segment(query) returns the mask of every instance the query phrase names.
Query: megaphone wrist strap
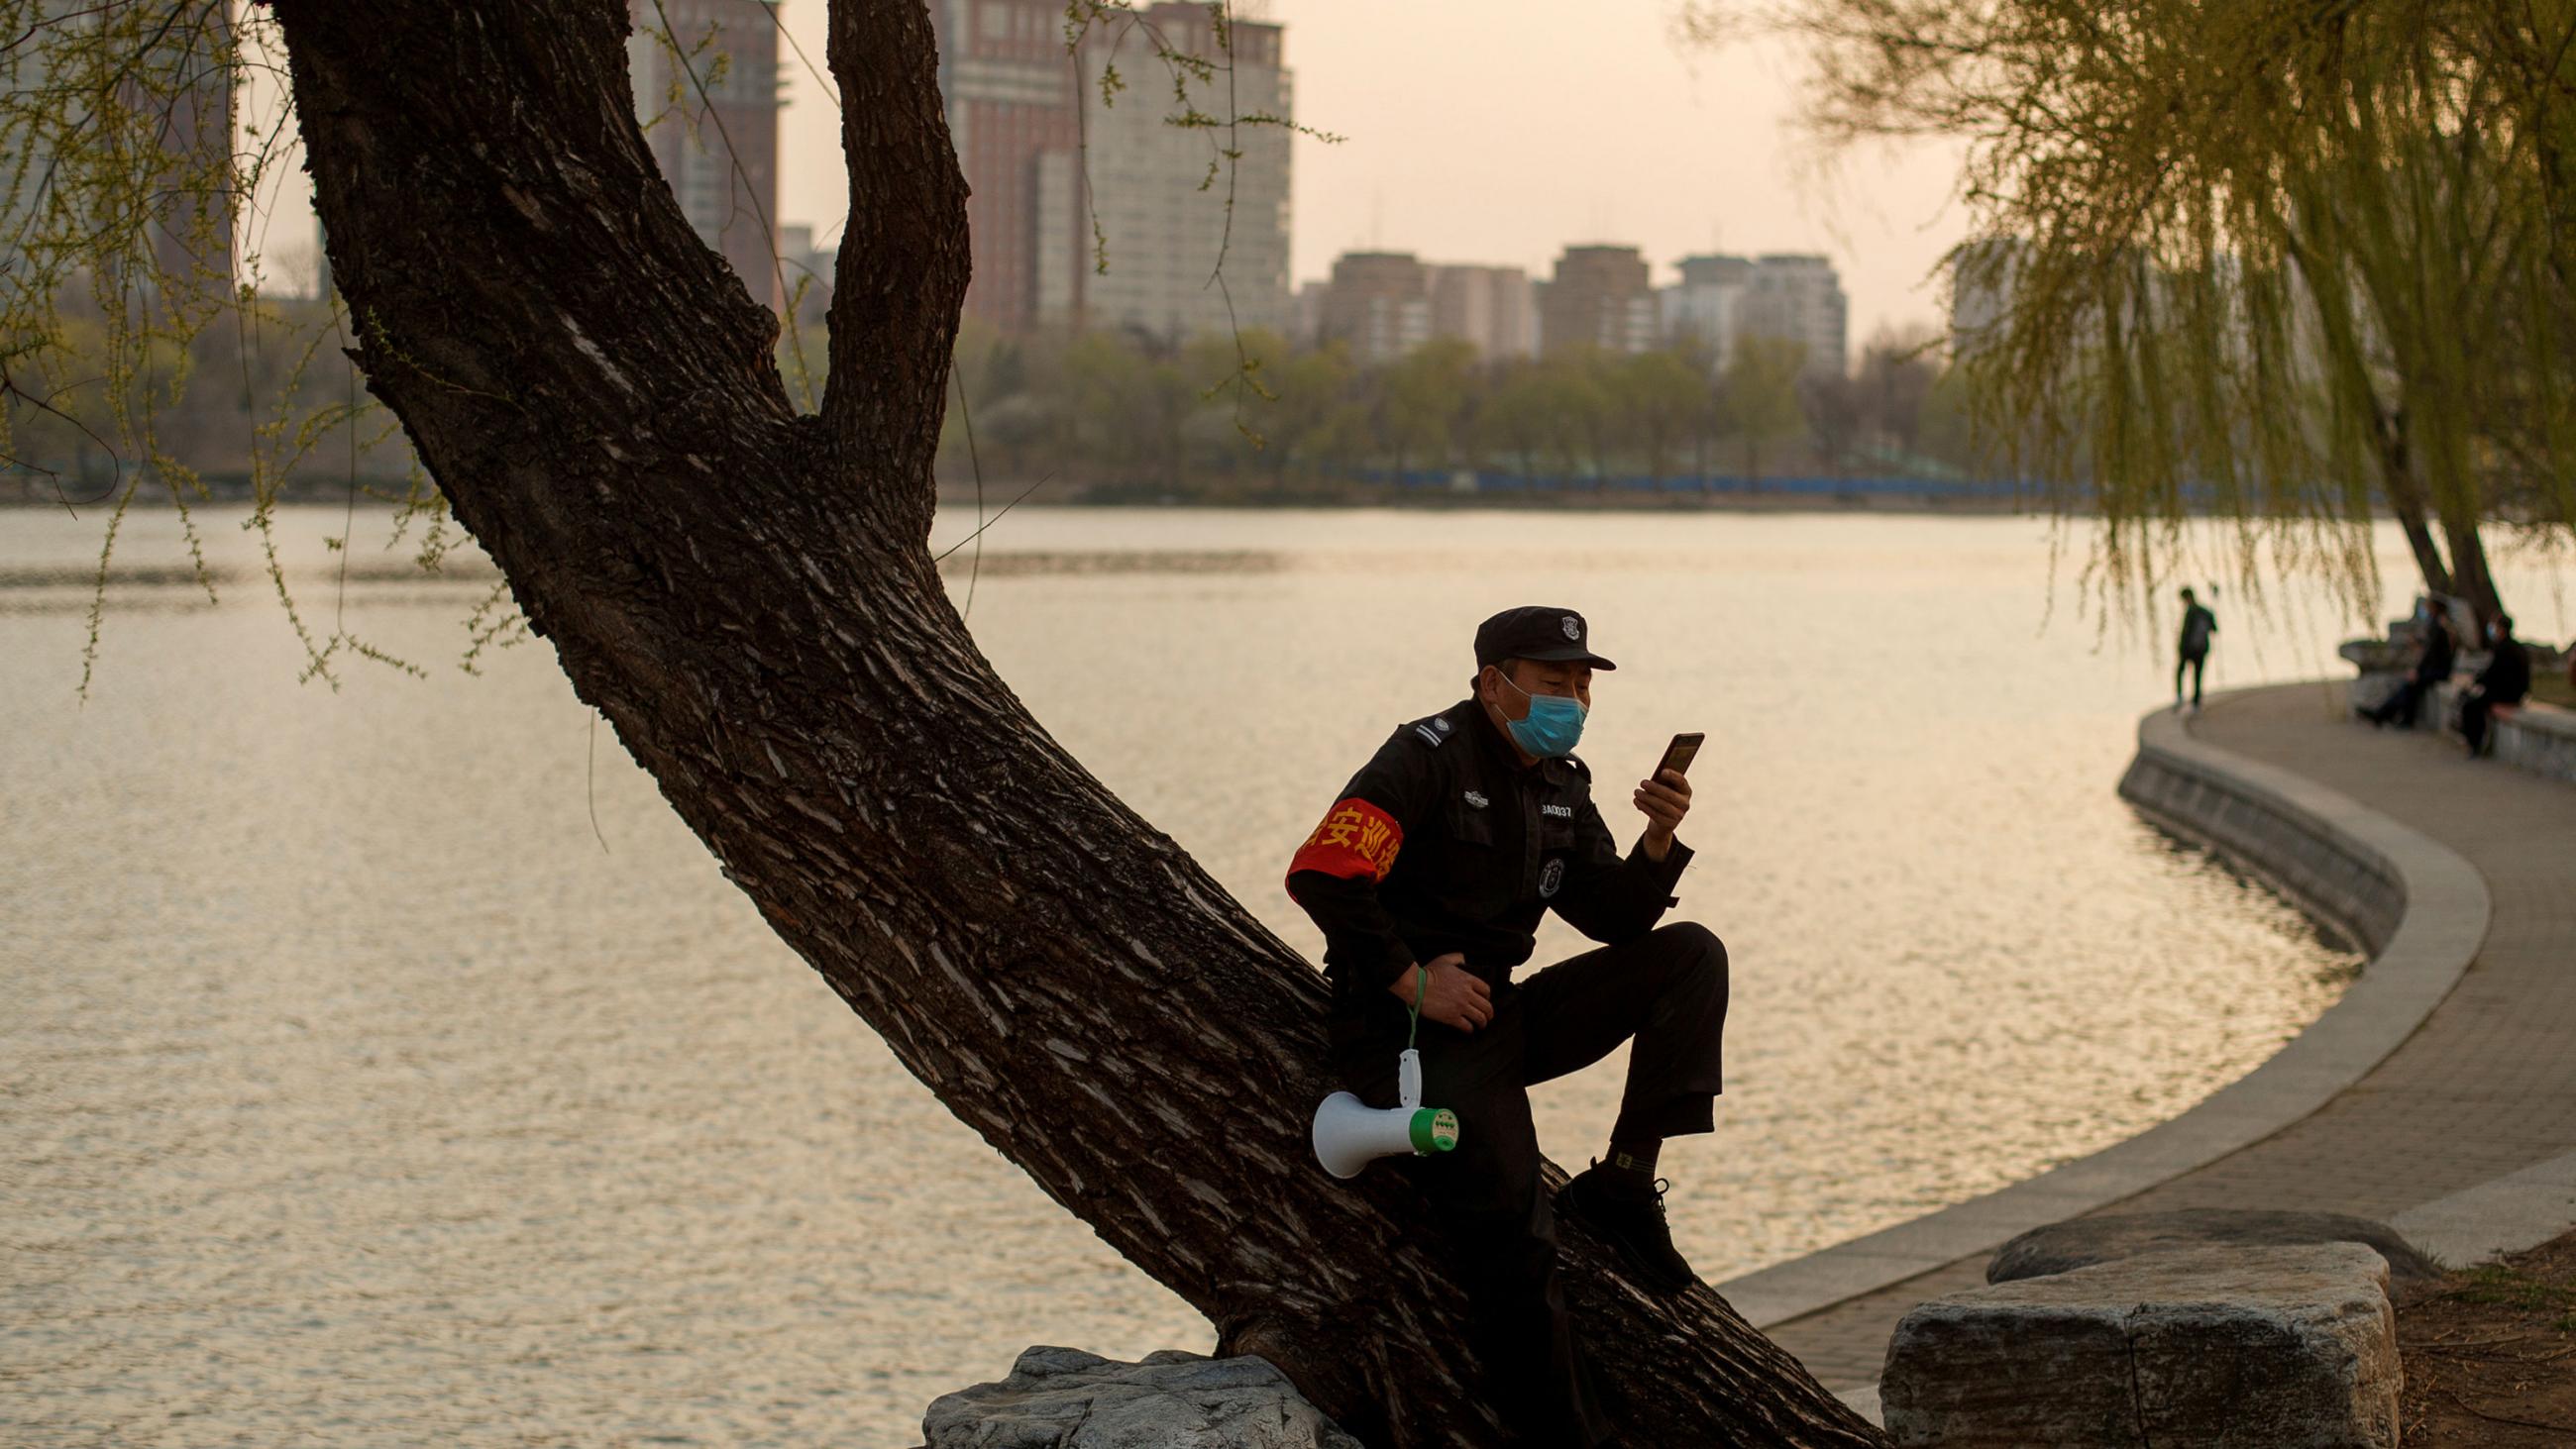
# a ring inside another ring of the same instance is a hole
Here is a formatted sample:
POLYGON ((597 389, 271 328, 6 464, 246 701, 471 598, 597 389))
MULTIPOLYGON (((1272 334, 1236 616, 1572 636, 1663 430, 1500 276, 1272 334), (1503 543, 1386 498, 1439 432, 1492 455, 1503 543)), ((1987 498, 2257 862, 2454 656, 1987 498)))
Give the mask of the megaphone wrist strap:
POLYGON ((1418 1024, 1423 996, 1427 991, 1427 967, 1417 962, 1417 990, 1410 1006, 1407 1049, 1413 1049, 1418 1031, 1418 1024))

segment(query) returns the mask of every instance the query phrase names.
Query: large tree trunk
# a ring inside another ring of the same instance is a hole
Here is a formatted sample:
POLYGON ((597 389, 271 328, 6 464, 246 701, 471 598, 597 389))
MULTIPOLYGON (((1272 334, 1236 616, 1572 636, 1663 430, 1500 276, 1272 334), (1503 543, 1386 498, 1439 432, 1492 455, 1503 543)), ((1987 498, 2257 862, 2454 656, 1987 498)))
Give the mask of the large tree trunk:
POLYGON ((2423 488, 2414 475, 2402 414, 2379 408, 2377 414, 2378 452, 2384 493, 2408 543, 2426 589, 2434 595, 2449 596, 2453 591, 2453 582, 2429 526, 2423 488))
POLYGON ((2442 508, 2442 521, 2453 567, 2454 592, 2471 603, 2482 622, 2490 622, 2506 612, 2486 558, 2474 505, 2464 504, 2442 508))
MULTIPOLYGON (((1055 745, 974 648, 926 551, 945 373, 967 271, 963 192, 935 89, 933 41, 922 0, 838 0, 830 20, 853 202, 832 311, 830 388, 819 417, 795 414, 771 362, 772 318, 692 234, 642 144, 629 100, 618 0, 532 5, 520 0, 276 0, 332 267, 357 321, 357 359, 572 680, 768 920, 952 1110, 1115 1248, 1211 1317, 1223 1351, 1266 1355, 1333 1416, 1376 1444, 1486 1443, 1441 1229, 1392 1171, 1338 1185, 1309 1160, 1307 1115, 1323 1091, 1323 991, 1315 973, 1055 745)), ((1881 1440, 1708 1291, 1658 1303, 1625 1288, 1599 1244, 1568 1229, 1577 1310, 1633 1444, 1865 1445, 1881 1440)))
POLYGON ((2475 499, 2460 499, 2447 492, 2435 499, 2431 509, 2442 530, 2442 542, 2449 549, 2449 566, 2446 570, 2428 523, 2426 489, 2412 467, 2402 410, 2382 414, 2380 428, 2382 475, 2389 500, 2427 584, 2434 593, 2466 600, 2483 624, 2504 612, 2483 548, 2475 499))

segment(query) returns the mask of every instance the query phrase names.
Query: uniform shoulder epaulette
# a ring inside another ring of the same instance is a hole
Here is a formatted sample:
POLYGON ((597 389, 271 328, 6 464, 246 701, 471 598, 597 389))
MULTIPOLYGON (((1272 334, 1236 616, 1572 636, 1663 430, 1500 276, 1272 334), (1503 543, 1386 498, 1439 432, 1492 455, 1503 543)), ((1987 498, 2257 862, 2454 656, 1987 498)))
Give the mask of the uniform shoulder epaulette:
POLYGON ((1446 743, 1454 731, 1454 724, 1444 713, 1412 722, 1403 728, 1430 746, 1436 748, 1446 743))
POLYGON ((1565 764, 1569 766, 1579 775, 1588 780, 1592 776, 1587 764, 1577 756, 1570 753, 1562 757, 1565 764))

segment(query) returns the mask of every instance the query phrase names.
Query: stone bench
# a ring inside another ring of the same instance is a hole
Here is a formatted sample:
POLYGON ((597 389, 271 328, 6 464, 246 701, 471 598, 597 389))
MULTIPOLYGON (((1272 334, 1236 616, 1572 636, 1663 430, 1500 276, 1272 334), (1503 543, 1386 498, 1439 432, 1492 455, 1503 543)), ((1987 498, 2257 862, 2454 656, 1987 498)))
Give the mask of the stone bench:
MULTIPOLYGON (((2520 704, 2496 711, 2492 717, 2493 758, 2514 767, 2562 781, 2576 782, 2576 712, 2528 698, 2520 704)), ((2365 669, 2351 682, 2349 699, 2356 709, 2371 709, 2390 697, 2406 676, 2405 669, 2365 669)), ((2437 687, 2419 706, 2420 721, 2440 720, 2445 733, 2456 739, 2461 737, 2453 725, 2460 695, 2471 683, 2468 675, 2459 675, 2437 687)))
MULTIPOLYGON (((2576 712, 2527 698, 2518 705, 2496 710, 2491 717, 2492 758, 2528 772, 2576 783, 2576 712)), ((2470 682, 2463 676, 2438 687, 2426 708, 2437 709, 2447 734, 2460 739, 2457 731, 2449 726, 2456 717, 2458 699, 2470 682)))

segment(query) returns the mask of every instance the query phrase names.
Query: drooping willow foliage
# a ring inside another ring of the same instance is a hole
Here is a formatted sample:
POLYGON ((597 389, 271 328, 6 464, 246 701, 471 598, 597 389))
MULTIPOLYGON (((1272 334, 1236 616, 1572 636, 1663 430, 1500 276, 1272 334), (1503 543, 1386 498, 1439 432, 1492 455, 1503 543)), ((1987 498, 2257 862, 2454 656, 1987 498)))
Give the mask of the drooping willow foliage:
MULTIPOLYGON (((2237 581, 2259 593, 2258 558, 2316 570, 2358 615, 2378 599, 2368 525, 2382 511, 2400 522, 2427 588, 2498 610, 2480 525, 2503 525, 2539 547, 2564 548, 2576 515, 2576 0, 1790 0, 1769 19, 1807 40, 1816 64, 1807 122, 1828 143, 1942 136, 1967 143, 1959 189, 1976 237, 1951 255, 1959 358, 1982 434, 2049 489, 2061 516, 2099 519, 2092 579, 2105 603, 2135 602, 2174 565, 2192 515, 2232 519, 2237 581)), ((1707 28, 1731 18, 1703 4, 1694 18, 1707 28)))
MULTIPOLYGON (((163 501, 176 512, 200 587, 215 594, 194 506, 212 499, 201 465, 219 453, 246 471, 267 578, 304 651, 306 676, 334 682, 343 660, 363 657, 417 672, 334 621, 309 620, 290 588, 274 524, 278 500, 299 467, 346 464, 352 514, 359 491, 394 510, 391 547, 410 538, 416 563, 431 570, 457 539, 440 498, 384 411, 365 397, 343 353, 352 323, 333 299, 269 283, 262 199, 273 172, 294 159, 275 23, 263 9, 222 0, 0 0, 0 467, 33 479, 66 507, 99 506, 106 516, 80 686, 85 695, 99 646, 110 567, 120 527, 138 501, 163 501)), ((480 645, 517 632, 516 617, 487 604, 470 627, 480 645)), ((300 228, 285 249, 307 251, 300 228)))
MULTIPOLYGON (((294 168, 298 146, 278 24, 263 6, 232 0, 0 0, 0 468, 40 481, 39 495, 105 512, 80 688, 86 694, 96 660, 119 529, 138 502, 167 504, 176 513, 200 587, 215 597, 195 506, 212 500, 206 461, 245 475, 268 583, 305 656, 304 677, 337 684, 342 663, 361 658, 422 674, 349 629, 342 614, 323 624, 298 604, 275 529, 280 500, 324 474, 347 486, 346 524, 327 543, 347 559, 360 498, 392 517, 383 548, 408 547, 410 563, 434 573, 462 537, 392 416, 368 396, 345 353, 365 319, 348 314, 300 225, 275 248, 289 262, 310 255, 310 275, 273 277, 271 211, 277 210, 278 172, 294 168)), ((670 93, 642 99, 640 123, 697 129, 730 61, 713 32, 673 29, 657 0, 647 0, 638 32, 673 59, 670 93)), ((462 668, 529 636, 503 585, 494 586, 463 621, 462 668)))

